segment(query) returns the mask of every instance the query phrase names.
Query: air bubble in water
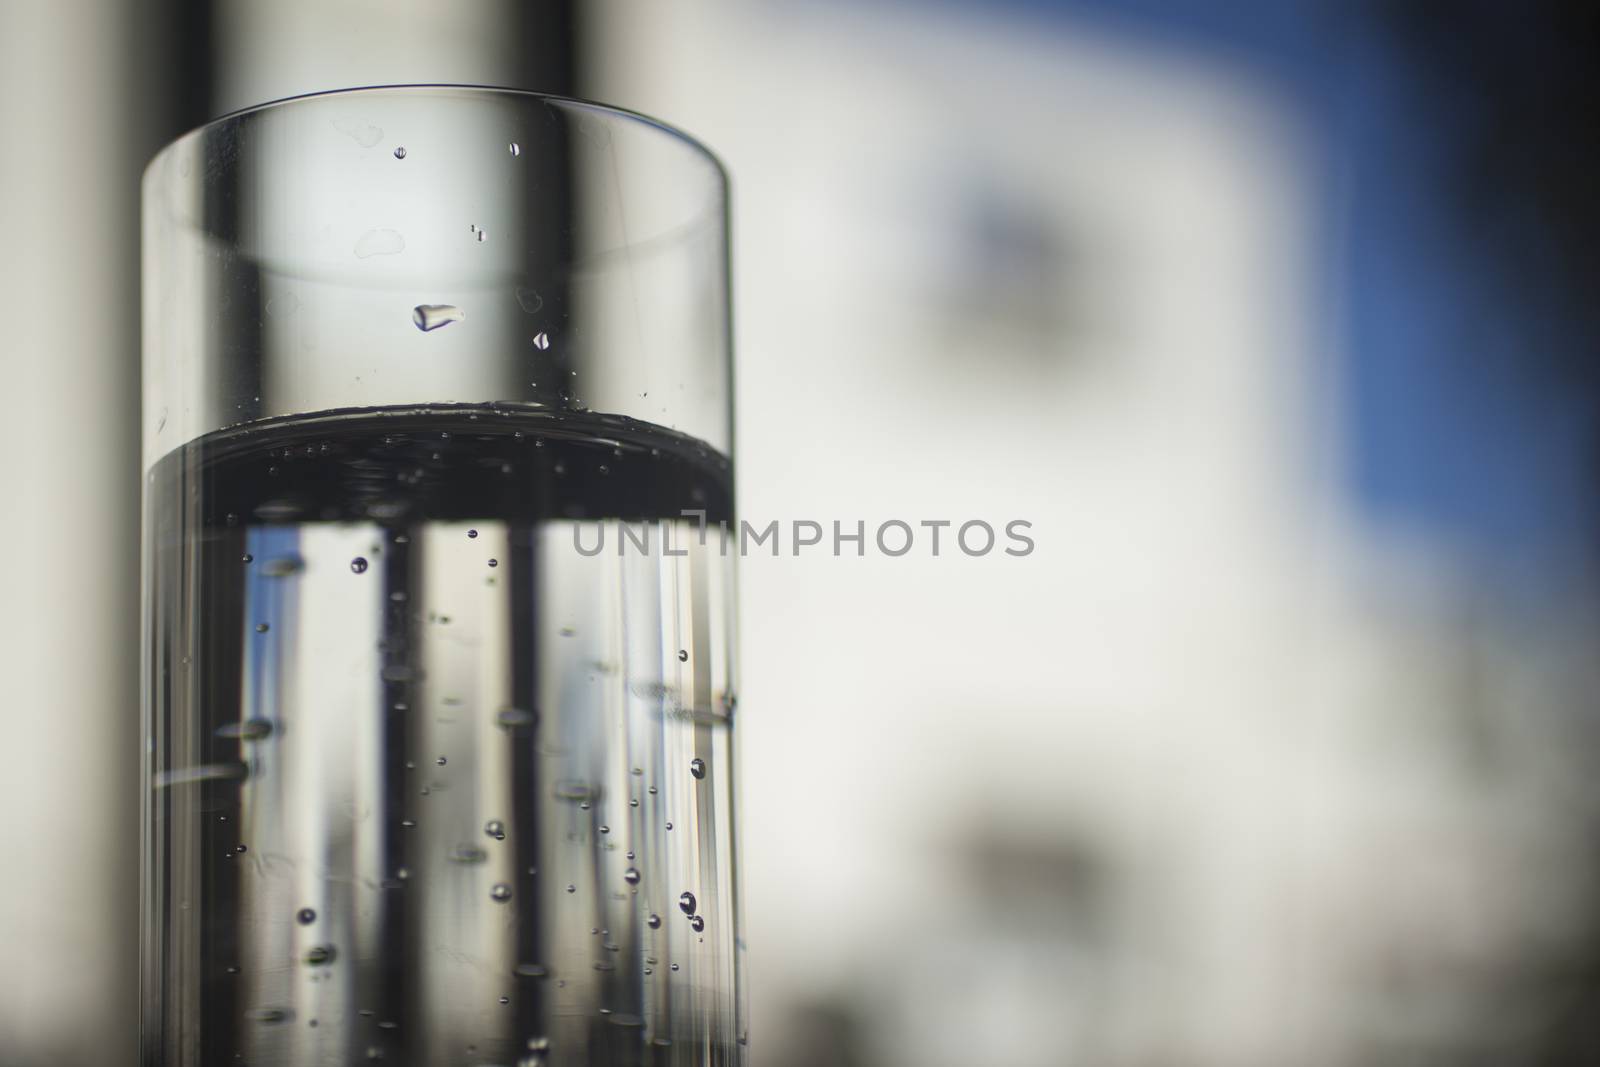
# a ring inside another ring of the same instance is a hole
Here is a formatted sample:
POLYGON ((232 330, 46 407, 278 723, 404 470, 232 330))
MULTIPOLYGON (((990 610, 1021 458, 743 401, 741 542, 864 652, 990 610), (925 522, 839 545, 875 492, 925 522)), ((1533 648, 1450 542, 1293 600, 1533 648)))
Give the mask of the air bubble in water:
POLYGON ((625 870, 623 877, 625 881, 631 885, 635 885, 639 883, 640 879, 640 873, 636 868, 630 867, 625 870))
POLYGON ((534 725, 537 720, 535 713, 520 708, 505 708, 496 713, 497 724, 504 729, 512 729, 534 725))
POLYGON ((672 963, 670 969, 675 972, 680 971, 680 965, 677 963, 672 963))
POLYGON ((478 531, 475 529, 468 529, 467 534, 468 539, 474 539, 478 537, 478 531))
POLYGON ((704 930, 705 923, 703 917, 696 915, 691 917, 690 922, 691 928, 698 933, 704 930))
POLYGON ((273 731, 273 724, 266 719, 253 718, 241 722, 224 724, 216 729, 215 734, 218 738, 252 741, 265 740, 273 731))
POLYGON ((490 558, 487 562, 489 567, 493 568, 498 566, 498 560, 494 558, 490 558))
POLYGON ((678 662, 687 662, 688 658, 689 658, 687 650, 680 649, 677 654, 678 662))
POLYGON ((367 570, 369 565, 367 560, 363 557, 357 556, 352 559, 350 563, 350 568, 353 573, 358 574, 362 574, 367 570))
POLYGON ((330 945, 318 945, 311 948, 307 953, 305 959, 308 964, 314 966, 324 965, 332 962, 336 956, 336 949, 330 945))
POLYGON ((571 894, 576 892, 576 888, 574 884, 569 883, 566 887, 566 892, 571 894))
POLYGON ((484 849, 472 844, 461 844, 452 849, 448 856, 450 862, 465 865, 473 865, 485 862, 487 858, 487 854, 484 849))
POLYGON ((244 553, 241 558, 243 563, 248 564, 253 562, 253 555, 249 553, 244 553))
POLYGON ((665 830, 669 831, 673 830, 673 823, 669 821, 665 823, 665 830))
POLYGON ((316 913, 314 909, 307 907, 299 910, 296 915, 297 921, 302 925, 308 925, 315 921, 316 917, 316 913))
POLYGON ((512 889, 507 883, 496 883, 491 889, 490 893, 491 899, 499 903, 504 903, 510 900, 512 896, 512 889))
POLYGON ((269 631, 270 627, 268 623, 263 622, 257 624, 255 628, 257 633, 265 633, 269 631))
POLYGON ((446 304, 426 304, 414 306, 412 320, 417 328, 424 332, 430 332, 453 322, 463 321, 464 315, 460 308, 446 304))
POLYGON ((647 923, 648 927, 652 929, 658 929, 662 923, 659 915, 653 913, 648 916, 647 923))
POLYGON ((532 342, 535 347, 541 351, 546 350, 550 347, 550 340, 546 332, 541 331, 532 338, 532 342))
POLYGON ((703 779, 706 774, 706 766, 703 760, 699 758, 693 758, 690 763, 690 771, 693 777, 697 779, 703 779))
POLYGON ((598 827, 598 829, 601 834, 610 834, 610 829, 608 825, 603 824, 598 827))
POLYGON ((520 145, 516 142, 510 142, 508 148, 510 155, 514 157, 520 156, 521 150, 520 145))
POLYGON ((399 146, 394 149, 393 155, 397 159, 404 159, 407 155, 407 151, 404 146, 399 146))
POLYGON ((696 899, 692 892, 686 891, 680 895, 679 902, 680 909, 687 915, 693 915, 696 908, 696 899))
POLYGON ((485 825, 484 830, 486 835, 496 840, 504 840, 506 834, 505 827, 502 821, 496 819, 488 821, 485 825))
POLYGON ((447 763, 447 758, 443 755, 439 755, 435 761, 436 765, 441 766, 445 766, 447 763))

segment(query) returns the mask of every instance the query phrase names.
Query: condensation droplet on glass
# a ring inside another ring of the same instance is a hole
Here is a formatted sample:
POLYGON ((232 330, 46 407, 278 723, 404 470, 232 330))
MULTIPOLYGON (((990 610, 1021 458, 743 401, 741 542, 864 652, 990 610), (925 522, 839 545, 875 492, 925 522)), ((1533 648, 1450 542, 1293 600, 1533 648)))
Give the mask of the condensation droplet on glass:
POLYGON ((650 795, 657 795, 658 789, 656 786, 652 785, 647 790, 650 795))
POLYGON ((518 287, 514 290, 517 301, 524 311, 529 314, 535 314, 543 308, 543 297, 536 291, 527 287, 518 287))
POLYGON ((647 922, 647 926, 652 929, 658 929, 662 923, 659 915, 653 913, 649 915, 647 922))
POLYGON ((510 900, 512 896, 512 889, 507 883, 496 883, 491 889, 490 893, 491 899, 499 903, 504 903, 510 900))
POLYGON ((382 255, 393 255, 403 252, 406 246, 403 235, 396 230, 383 228, 369 230, 360 236, 353 247, 354 256, 364 259, 382 255))
POLYGON ((690 765, 690 771, 693 777, 697 779, 703 779, 706 774, 706 766, 703 760, 697 757, 691 760, 690 765))
POLYGON ((357 574, 361 574, 367 571, 369 565, 367 560, 363 557, 357 556, 352 559, 350 563, 350 568, 353 573, 357 574))
POLYGON ((430 332, 454 322, 463 321, 464 313, 457 306, 446 304, 423 304, 414 307, 412 317, 413 324, 422 332, 430 332))

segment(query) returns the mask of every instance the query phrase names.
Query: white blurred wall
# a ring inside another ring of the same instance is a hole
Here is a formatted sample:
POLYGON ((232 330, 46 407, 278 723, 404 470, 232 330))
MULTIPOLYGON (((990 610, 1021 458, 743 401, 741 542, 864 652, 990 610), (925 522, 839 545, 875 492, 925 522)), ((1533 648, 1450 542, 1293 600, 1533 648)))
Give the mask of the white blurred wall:
POLYGON ((1541 780, 1561 761, 1559 742, 1519 698, 1472 689, 1464 672, 1507 667, 1545 639, 1530 632, 1479 649, 1461 623, 1472 586, 1441 551, 1361 526, 1335 492, 1335 296, 1314 269, 1325 163, 1311 134, 1259 84, 1175 49, 969 6, 702 3, 652 6, 612 0, 593 6, 589 95, 683 124, 722 154, 734 176, 740 511, 747 520, 1031 519, 1039 548, 1031 557, 751 558, 741 572, 745 845, 756 1064, 846 1063, 827 1026, 876 1064, 1372 1064, 1379 1053, 1483 1046, 1503 1022, 1474 1006, 1517 961, 1521 937, 1559 938, 1576 925, 1583 898, 1548 872, 1569 873, 1578 827, 1549 819, 1541 780), (1499 789, 1462 755, 1463 721, 1494 732, 1499 789))
POLYGON ((3 360, 6 401, 0 429, 5 515, 0 527, 0 676, 7 682, 0 705, 5 742, 0 777, 0 1063, 126 1063, 132 1059, 137 840, 136 752, 137 486, 134 429, 137 403, 136 265, 132 135, 108 88, 126 86, 130 75, 122 42, 132 31, 132 12, 116 4, 8 4, 0 48, 0 289, 7 303, 3 360))

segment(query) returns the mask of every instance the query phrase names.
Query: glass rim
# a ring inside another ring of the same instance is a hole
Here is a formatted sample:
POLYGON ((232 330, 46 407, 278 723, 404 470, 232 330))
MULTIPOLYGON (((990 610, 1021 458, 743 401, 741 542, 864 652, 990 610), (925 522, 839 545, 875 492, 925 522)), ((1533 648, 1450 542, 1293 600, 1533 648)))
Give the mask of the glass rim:
POLYGON ((287 108, 297 104, 335 97, 373 95, 391 92, 429 90, 477 93, 487 97, 513 98, 519 97, 591 112, 655 130, 682 145, 711 165, 726 193, 731 188, 730 173, 722 158, 700 138, 673 124, 639 111, 571 96, 512 87, 472 83, 389 83, 315 91, 284 97, 236 109, 185 131, 170 140, 155 152, 143 170, 141 181, 149 176, 154 167, 186 141, 253 114, 287 108))

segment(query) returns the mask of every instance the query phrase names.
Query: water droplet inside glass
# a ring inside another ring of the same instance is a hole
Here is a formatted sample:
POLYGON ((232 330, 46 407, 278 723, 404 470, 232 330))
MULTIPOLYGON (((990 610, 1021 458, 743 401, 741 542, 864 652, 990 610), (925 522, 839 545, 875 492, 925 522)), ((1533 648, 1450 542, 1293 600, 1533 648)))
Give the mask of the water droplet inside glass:
POLYGON ((445 304, 425 304, 414 307, 412 317, 413 324, 422 332, 430 332, 444 326, 464 319, 464 314, 457 306, 445 304))
POLYGON ((357 556, 352 559, 350 563, 350 568, 353 573, 358 574, 362 574, 367 570, 369 565, 367 560, 363 557, 357 556))
POLYGON ((691 928, 698 933, 704 930, 705 923, 703 917, 696 915, 690 919, 691 928))
POLYGON ((669 831, 673 830, 673 823, 669 821, 665 825, 665 830, 669 831))
POLYGON ((703 760, 699 758, 693 758, 690 763, 690 770, 693 777, 697 779, 703 779, 706 774, 706 766, 703 760))
POLYGON ((253 562, 253 555, 249 553, 245 553, 241 558, 243 563, 248 564, 253 562))
POLYGON ((659 915, 653 913, 648 916, 647 925, 652 929, 658 929, 662 923, 659 915))
POLYGON ((349 136, 364 148, 370 148, 376 145, 383 135, 381 128, 362 121, 347 118, 332 120, 333 126, 339 131, 349 136))
POLYGON ((625 881, 631 885, 635 885, 639 883, 640 879, 640 873, 636 868, 630 867, 625 870, 623 877, 625 881))
POLYGON ((510 142, 508 145, 508 150, 511 156, 515 157, 520 156, 521 152, 520 145, 516 142, 510 142))
POLYGON ((502 903, 509 901, 512 896, 512 889, 507 883, 496 883, 491 889, 490 893, 491 899, 497 902, 502 903))
POLYGON ((541 351, 550 349, 550 340, 546 332, 541 331, 532 338, 532 342, 535 347, 541 351))
POLYGON ((314 966, 324 965, 333 961, 337 955, 334 947, 330 945, 318 945, 311 948, 307 953, 305 959, 308 964, 314 966))
POLYGON ((478 537, 478 531, 475 529, 469 529, 467 532, 467 537, 470 539, 474 539, 478 537))
POLYGON ((502 821, 496 819, 488 821, 485 825, 484 830, 486 835, 496 840, 504 840, 506 834, 505 827, 502 821))
POLYGON ((692 892, 685 891, 681 894, 678 902, 681 910, 687 915, 691 915, 695 912, 696 906, 696 899, 692 892))
POLYGON ((677 963, 672 963, 670 969, 675 972, 680 970, 680 965, 677 963))
POLYGON ((677 654, 677 657, 680 662, 685 662, 689 659, 687 650, 680 649, 677 654))
POLYGON ((296 915, 297 921, 302 925, 308 925, 315 921, 316 917, 316 913, 314 909, 307 907, 299 910, 296 915))
POLYGON ((610 830, 609 826, 602 824, 598 829, 601 834, 609 834, 610 830))

